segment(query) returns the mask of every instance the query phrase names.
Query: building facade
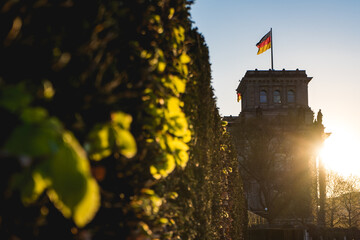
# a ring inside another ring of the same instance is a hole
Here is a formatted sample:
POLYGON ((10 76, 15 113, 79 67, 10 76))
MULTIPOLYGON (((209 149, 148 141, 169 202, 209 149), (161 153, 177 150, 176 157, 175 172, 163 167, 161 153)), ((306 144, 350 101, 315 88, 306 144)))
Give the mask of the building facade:
POLYGON ((245 75, 241 80, 236 90, 241 96, 241 111, 239 116, 228 116, 223 119, 229 123, 228 128, 232 136, 237 149, 240 168, 243 177, 245 193, 249 210, 267 219, 270 224, 279 224, 302 225, 316 222, 319 201, 317 196, 318 189, 316 159, 318 150, 324 138, 324 132, 321 113, 317 114, 319 118, 314 120, 314 113, 308 105, 308 85, 312 78, 307 76, 306 71, 298 70, 263 71, 257 70, 247 71, 245 75))
POLYGON ((247 71, 245 75, 242 79, 236 91, 241 94, 241 116, 247 118, 255 116, 257 112, 261 111, 264 116, 274 117, 279 116, 287 116, 297 114, 307 123, 311 124, 313 120, 313 113, 308 105, 308 85, 312 78, 307 76, 305 71, 297 70, 291 71, 287 70, 275 71, 271 70, 267 71, 253 70, 255 71, 247 71))

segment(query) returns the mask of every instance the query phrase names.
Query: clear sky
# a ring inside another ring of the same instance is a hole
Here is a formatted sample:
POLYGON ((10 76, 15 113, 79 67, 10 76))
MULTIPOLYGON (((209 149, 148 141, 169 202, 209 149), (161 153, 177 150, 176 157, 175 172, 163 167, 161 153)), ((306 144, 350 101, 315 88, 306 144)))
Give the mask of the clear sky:
MULTIPOLYGON (((333 133, 329 142, 330 146, 328 151, 336 149, 343 151, 351 152, 348 157, 354 159, 347 164, 352 166, 351 171, 360 173, 360 27, 360 0, 274 0, 270 1, 260 0, 196 0, 192 7, 191 13, 194 24, 204 36, 210 52, 210 61, 212 65, 213 86, 221 116, 231 115, 237 116, 241 110, 241 104, 236 101, 236 94, 235 90, 246 71, 255 69, 264 70, 271 69, 270 50, 258 55, 256 44, 272 27, 273 35, 274 69, 279 70, 284 68, 288 70, 306 70, 307 75, 313 78, 309 85, 309 105, 316 114, 320 108, 324 116, 323 121, 327 132, 333 133)), ((337 159, 338 164, 346 160, 337 159)))

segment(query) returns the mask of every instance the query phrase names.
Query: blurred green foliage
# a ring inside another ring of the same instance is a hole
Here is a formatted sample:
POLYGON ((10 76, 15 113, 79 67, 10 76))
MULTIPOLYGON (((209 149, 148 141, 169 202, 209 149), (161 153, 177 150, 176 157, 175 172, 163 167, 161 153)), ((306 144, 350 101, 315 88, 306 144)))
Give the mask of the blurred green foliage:
POLYGON ((54 1, 24 0, 16 1, 8 0, 0 5, 0 127, 0 159, 4 167, 0 168, 0 238, 72 239, 83 239, 87 236, 92 239, 242 239, 243 202, 241 184, 237 170, 236 159, 220 120, 212 90, 208 52, 203 39, 191 26, 189 15, 190 1, 183 0, 85 1, 60 0, 54 1), (223 169, 233 169, 232 173, 223 169))
POLYGON ((1 93, 2 97, 0 101, 0 104, 10 111, 20 113, 19 118, 23 121, 13 131, 7 140, 3 148, 4 153, 22 158, 27 158, 30 166, 24 167, 23 171, 14 175, 13 184, 13 188, 19 190, 24 204, 28 205, 36 201, 45 190, 49 198, 65 217, 72 217, 75 223, 81 227, 88 223, 93 217, 99 207, 99 188, 96 182, 91 176, 89 163, 85 152, 71 133, 63 129, 62 125, 57 118, 50 118, 46 110, 40 107, 28 107, 30 96, 26 91, 22 82, 16 86, 10 86, 4 89, 1 93))
POLYGON ((114 152, 118 152, 128 158, 131 158, 135 156, 137 150, 135 140, 131 134, 129 130, 131 123, 132 119, 130 115, 125 114, 121 112, 115 112, 111 114, 111 122, 109 123, 98 124, 90 131, 88 139, 87 148, 90 158, 97 161, 109 156, 114 152))

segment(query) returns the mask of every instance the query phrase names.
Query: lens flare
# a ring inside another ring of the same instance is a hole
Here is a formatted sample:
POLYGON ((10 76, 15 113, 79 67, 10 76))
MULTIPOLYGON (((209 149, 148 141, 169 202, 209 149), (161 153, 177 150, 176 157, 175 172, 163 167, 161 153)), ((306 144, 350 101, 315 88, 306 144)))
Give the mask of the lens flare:
POLYGON ((360 157, 359 153, 360 147, 360 141, 359 137, 353 135, 350 131, 342 130, 335 130, 328 139, 325 140, 324 145, 320 152, 320 157, 321 157, 326 169, 334 171, 344 176, 355 175, 360 176, 360 157))

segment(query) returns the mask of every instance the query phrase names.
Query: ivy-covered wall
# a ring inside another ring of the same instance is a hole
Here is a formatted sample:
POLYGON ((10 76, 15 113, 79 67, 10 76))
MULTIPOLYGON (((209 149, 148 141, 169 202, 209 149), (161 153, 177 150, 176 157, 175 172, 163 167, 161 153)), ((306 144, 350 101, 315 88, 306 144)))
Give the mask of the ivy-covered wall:
POLYGON ((26 0, 14 1, 10 0, 0 4, 0 158, 2 166, 0 170, 0 239, 243 239, 245 213, 243 204, 242 187, 235 156, 227 134, 220 119, 212 89, 208 51, 203 38, 191 25, 189 18, 190 2, 184 0, 84 1, 61 0, 57 1, 26 0))

